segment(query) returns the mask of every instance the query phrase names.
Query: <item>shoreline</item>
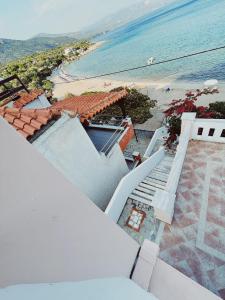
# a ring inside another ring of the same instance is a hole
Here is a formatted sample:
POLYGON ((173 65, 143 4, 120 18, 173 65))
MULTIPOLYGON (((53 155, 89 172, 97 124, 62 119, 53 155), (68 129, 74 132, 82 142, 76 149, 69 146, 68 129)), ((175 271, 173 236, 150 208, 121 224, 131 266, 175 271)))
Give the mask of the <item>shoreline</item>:
MULTIPOLYGON (((76 76, 71 75, 65 72, 64 67, 64 66, 73 62, 77 61, 90 53, 94 51, 103 45, 105 41, 100 41, 94 43, 82 54, 76 59, 69 61, 65 61, 60 64, 57 68, 58 69, 53 70, 52 75, 49 77, 52 82, 54 83, 54 88, 57 83, 65 82, 66 83, 72 80, 75 80, 79 78, 76 76)), ((53 93, 54 91, 54 89, 53 88, 53 93)))
MULTIPOLYGON (((149 80, 145 79, 141 80, 132 79, 128 80, 114 79, 107 77, 79 80, 74 76, 69 75, 65 73, 67 78, 56 75, 51 78, 54 84, 53 96, 60 100, 64 98, 68 93, 76 95, 80 95, 85 92, 96 91, 108 92, 113 89, 121 86, 131 88, 135 88, 144 94, 148 95, 151 100, 157 100, 157 105, 152 111, 153 117, 145 122, 144 124, 136 124, 135 128, 146 130, 155 130, 160 127, 163 119, 163 115, 162 112, 166 109, 173 99, 184 99, 186 91, 194 91, 197 89, 201 89, 205 88, 204 81, 199 82, 197 81, 180 81, 176 80, 175 76, 165 77, 158 80, 149 80), (169 92, 166 91, 168 87, 171 88, 169 92), (75 79, 77 81, 70 82, 70 81, 75 79)), ((218 101, 224 101, 225 95, 225 82, 219 80, 218 86, 220 93, 213 95, 204 95, 198 99, 198 105, 207 106, 211 103, 218 101)), ((88 49, 88 53, 100 47, 104 42, 98 42, 88 49)))
MULTIPOLYGON (((79 80, 71 82, 62 80, 59 76, 56 76, 52 79, 54 84, 53 95, 59 99, 61 99, 68 93, 79 95, 85 92, 95 91, 99 91, 108 92, 113 89, 121 86, 131 88, 135 88, 150 96, 151 99, 157 100, 162 105, 170 104, 168 103, 173 99, 184 98, 187 91, 205 88, 204 82, 179 81, 169 78, 164 78, 161 80, 120 80, 105 78, 106 77, 91 79, 79 80), (166 90, 169 86, 170 92, 167 93, 166 90)), ((220 99, 216 101, 223 101, 225 93, 225 82, 220 81, 218 85, 220 92, 216 97, 215 96, 212 98, 220 99)))

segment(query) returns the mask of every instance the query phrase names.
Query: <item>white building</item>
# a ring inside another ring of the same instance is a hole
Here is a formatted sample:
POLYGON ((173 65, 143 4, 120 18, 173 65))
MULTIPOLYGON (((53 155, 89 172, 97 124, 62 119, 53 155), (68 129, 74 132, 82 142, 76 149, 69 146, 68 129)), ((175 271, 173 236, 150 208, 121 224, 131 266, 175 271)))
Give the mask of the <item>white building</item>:
POLYGON ((134 134, 133 127, 130 119, 113 120, 110 124, 92 123, 91 118, 99 112, 103 110, 110 105, 122 100, 126 95, 126 91, 121 92, 109 93, 71 98, 61 101, 49 108, 44 105, 45 109, 39 107, 45 99, 44 96, 33 92, 29 94, 25 94, 18 100, 13 103, 14 108, 6 107, 0 107, 0 114, 33 144, 53 165, 65 175, 67 179, 80 189, 99 207, 103 210, 105 210, 119 182, 129 171, 123 152, 130 140, 134 134), (23 106, 22 111, 14 109, 20 108, 23 106))
POLYGON ((158 257, 159 247, 153 243, 146 241, 139 252, 139 245, 115 224, 102 212, 78 189, 71 184, 56 169, 4 120, 0 118, 0 138, 1 142, 0 153, 1 158, 0 179, 0 213, 1 242, 0 261, 1 268, 0 277, 0 299, 4 300, 25 299, 91 299, 126 299, 177 300, 184 299, 212 300, 221 299, 216 296, 164 262, 158 257))
POLYGON ((160 256, 167 262, 212 291, 223 298, 225 285, 225 271, 224 267, 225 263, 225 219, 224 215, 225 207, 225 119, 197 119, 195 113, 183 113, 182 118, 181 136, 175 152, 168 152, 163 145, 167 134, 166 128, 161 128, 156 131, 145 154, 146 158, 145 162, 132 171, 123 178, 117 188, 107 208, 106 212, 112 219, 116 223, 141 245, 147 239, 155 242, 161 247, 160 256), (219 265, 211 262, 220 261, 219 265))

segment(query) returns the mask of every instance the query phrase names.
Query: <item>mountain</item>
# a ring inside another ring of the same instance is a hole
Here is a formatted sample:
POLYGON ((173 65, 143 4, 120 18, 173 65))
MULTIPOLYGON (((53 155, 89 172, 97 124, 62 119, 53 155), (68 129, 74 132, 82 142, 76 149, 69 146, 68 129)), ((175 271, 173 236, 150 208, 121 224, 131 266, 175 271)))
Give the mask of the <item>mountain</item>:
POLYGON ((174 2, 178 2, 178 0, 146 0, 137 3, 110 15, 107 16, 96 23, 86 27, 80 32, 73 32, 60 34, 56 34, 40 33, 35 37, 60 37, 64 36, 73 37, 79 39, 90 39, 108 32, 118 28, 119 27, 124 25, 129 22, 139 18, 156 10, 161 8, 174 2))
POLYGON ((83 31, 90 32, 95 32, 95 33, 99 32, 110 31, 124 25, 129 22, 139 18, 156 10, 175 2, 178 2, 178 0, 146 0, 137 3, 110 15, 89 27, 88 27, 83 31))
POLYGON ((58 34, 41 33, 30 39, 26 40, 20 40, 0 39, 0 63, 2 63, 25 56, 36 52, 45 50, 53 48, 63 44, 72 42, 78 39, 91 39, 95 38, 126 24, 131 21, 139 18, 144 15, 148 14, 153 11, 161 8, 174 2, 179 2, 182 0, 146 0, 137 3, 110 15, 106 17, 94 24, 85 28, 79 32, 72 32, 68 33, 58 34))
POLYGON ((64 36, 44 37, 40 36, 38 37, 33 38, 26 40, 20 40, 4 39, 0 39, 0 63, 4 63, 11 60, 17 59, 24 56, 29 55, 33 53, 50 49, 57 47, 63 44, 74 42, 76 39, 73 37, 64 36))

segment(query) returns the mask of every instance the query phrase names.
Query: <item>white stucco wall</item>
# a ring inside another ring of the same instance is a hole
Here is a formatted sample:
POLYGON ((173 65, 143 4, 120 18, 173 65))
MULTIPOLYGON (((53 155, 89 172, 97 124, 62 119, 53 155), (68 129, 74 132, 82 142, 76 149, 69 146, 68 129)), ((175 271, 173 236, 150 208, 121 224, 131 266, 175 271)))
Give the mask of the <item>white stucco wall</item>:
POLYGON ((123 300, 127 299, 132 300, 157 300, 154 296, 147 292, 142 289, 132 281, 126 278, 116 278, 98 279, 79 282, 70 282, 50 284, 43 284, 23 285, 11 286, 4 289, 0 289, 0 300, 116 300, 123 300))
POLYGON ((115 145, 110 154, 106 157, 98 152, 82 126, 78 118, 71 118, 65 114, 58 121, 33 143, 36 148, 59 170, 76 186, 80 189, 99 207, 103 210, 106 208, 121 178, 129 172, 128 168, 121 150, 119 146, 115 145))
POLYGON ((35 109, 42 108, 46 108, 51 106, 51 105, 45 95, 46 94, 42 94, 33 101, 24 106, 24 108, 35 109))
POLYGON ((74 281, 78 281, 96 278, 120 276, 129 277, 138 249, 139 245, 114 223, 99 209, 78 189, 73 185, 59 172, 30 144, 4 120, 0 118, 0 224, 0 287, 17 284, 28 283, 44 283, 74 281))

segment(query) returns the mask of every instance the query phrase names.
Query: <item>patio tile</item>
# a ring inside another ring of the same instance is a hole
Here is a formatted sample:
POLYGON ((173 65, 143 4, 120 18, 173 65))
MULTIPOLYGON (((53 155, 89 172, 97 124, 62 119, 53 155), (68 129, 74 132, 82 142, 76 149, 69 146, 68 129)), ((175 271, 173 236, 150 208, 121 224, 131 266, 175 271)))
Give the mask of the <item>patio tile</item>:
POLYGON ((190 141, 182 172, 177 192, 173 224, 169 227, 165 226, 160 245, 160 257, 167 262, 185 274, 221 297, 225 300, 225 164, 224 160, 225 154, 225 144, 208 143, 197 141, 190 141))

